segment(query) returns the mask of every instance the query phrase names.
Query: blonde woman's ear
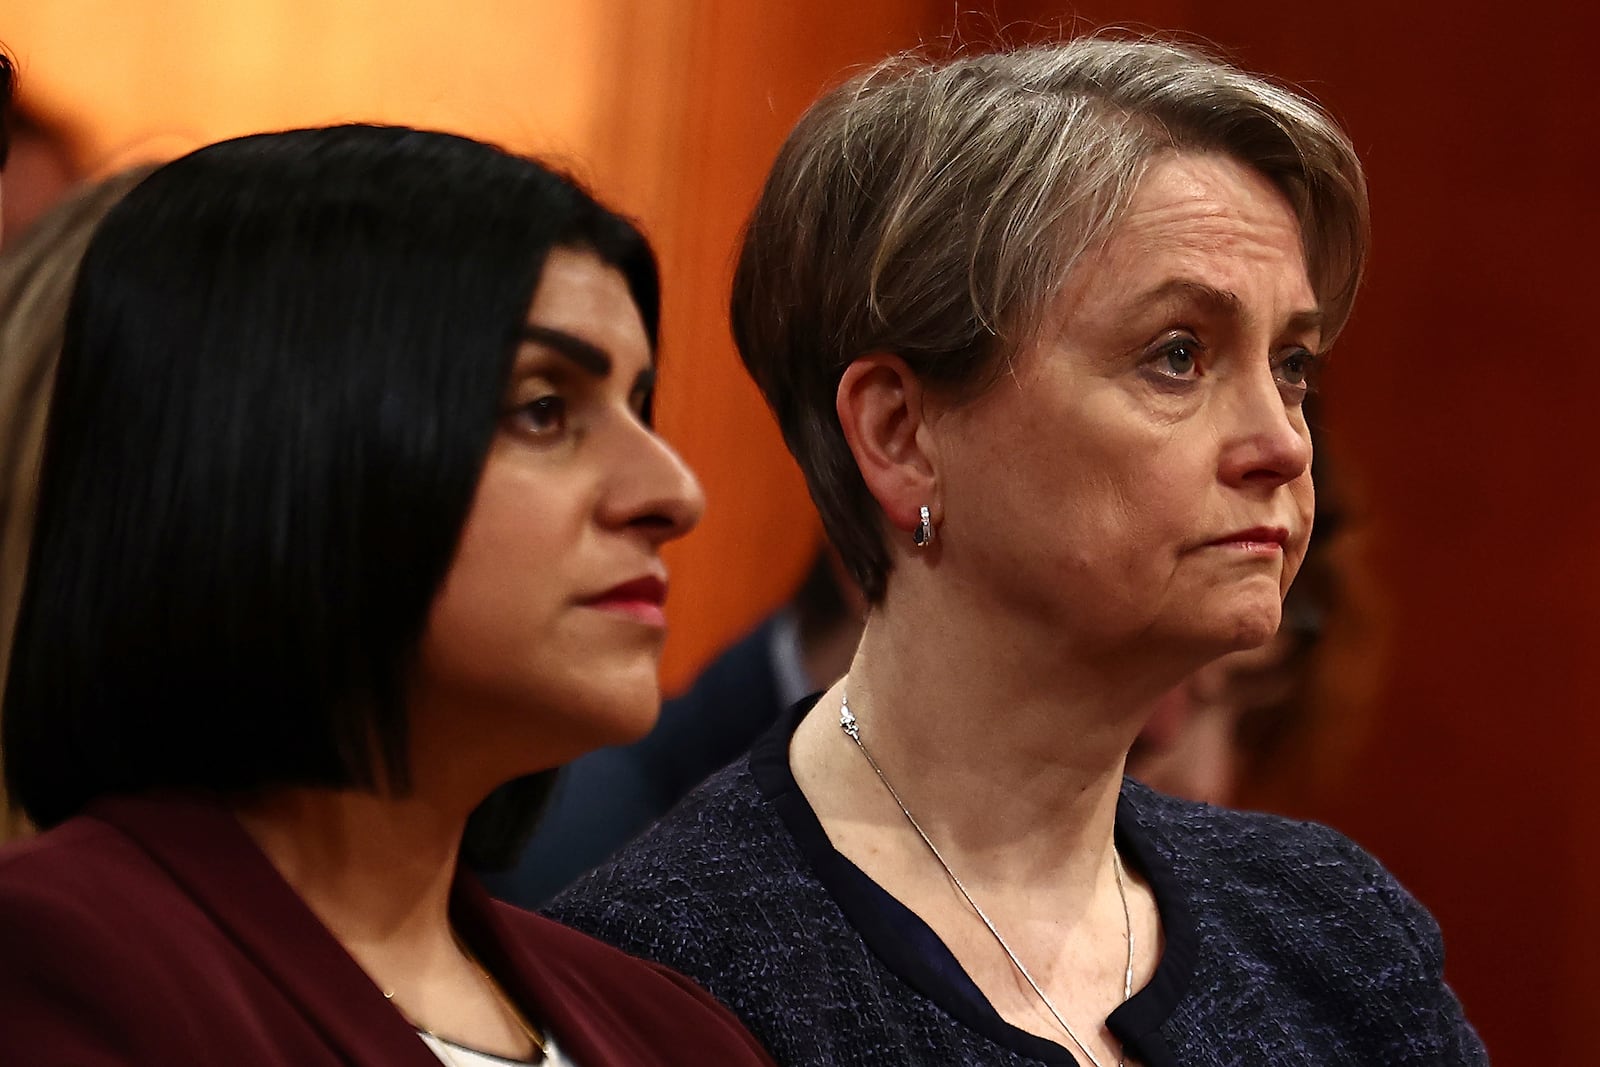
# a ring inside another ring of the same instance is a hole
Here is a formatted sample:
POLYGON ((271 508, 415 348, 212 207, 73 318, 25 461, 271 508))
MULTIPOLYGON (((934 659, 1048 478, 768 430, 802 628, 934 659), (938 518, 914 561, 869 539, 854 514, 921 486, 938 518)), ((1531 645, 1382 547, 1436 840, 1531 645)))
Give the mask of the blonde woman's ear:
POLYGON ((836 409, 846 440, 865 483, 892 527, 913 534, 920 526, 923 508, 931 509, 931 525, 938 524, 936 461, 930 450, 931 435, 925 431, 924 389, 918 377, 901 357, 886 353, 870 353, 853 361, 845 370, 836 392, 836 409))

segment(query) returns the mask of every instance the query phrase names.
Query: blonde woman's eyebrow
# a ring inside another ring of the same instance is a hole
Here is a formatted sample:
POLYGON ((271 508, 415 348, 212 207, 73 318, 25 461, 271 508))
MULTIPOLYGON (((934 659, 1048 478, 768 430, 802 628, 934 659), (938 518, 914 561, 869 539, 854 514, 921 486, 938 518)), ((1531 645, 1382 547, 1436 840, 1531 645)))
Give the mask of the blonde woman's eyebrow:
MULTIPOLYGON (((1238 319, 1244 316, 1243 302, 1237 294, 1230 290, 1221 289, 1203 282, 1185 278, 1174 278, 1152 288, 1139 298, 1142 305, 1176 301, 1187 301, 1198 305, 1210 312, 1238 319)), ((1284 327, 1294 333, 1320 331, 1325 317, 1320 308, 1312 307, 1291 312, 1284 327)))

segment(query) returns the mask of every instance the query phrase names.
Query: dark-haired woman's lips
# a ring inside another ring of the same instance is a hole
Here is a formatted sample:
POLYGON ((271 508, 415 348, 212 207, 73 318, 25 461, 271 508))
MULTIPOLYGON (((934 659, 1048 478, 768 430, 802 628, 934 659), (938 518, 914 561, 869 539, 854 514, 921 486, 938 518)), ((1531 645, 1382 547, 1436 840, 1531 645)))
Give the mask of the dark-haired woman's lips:
POLYGON ((646 575, 617 585, 594 597, 584 601, 585 606, 617 614, 654 627, 664 628, 666 623, 664 609, 668 586, 664 578, 653 575, 646 575))

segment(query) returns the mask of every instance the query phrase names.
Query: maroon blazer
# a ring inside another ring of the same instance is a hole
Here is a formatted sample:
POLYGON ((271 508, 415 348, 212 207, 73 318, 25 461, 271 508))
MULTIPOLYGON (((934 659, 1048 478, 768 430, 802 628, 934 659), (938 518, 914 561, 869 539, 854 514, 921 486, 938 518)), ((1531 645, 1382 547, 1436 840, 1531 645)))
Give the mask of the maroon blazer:
MULTIPOLYGON (((327 1065, 438 1067, 440 1062, 218 802, 203 798, 168 795, 107 800, 40 837, 0 849, 0 1064, 31 1067, 199 1067, 321 1067, 327 1065)), ((579 1067, 615 1065, 763 1065, 772 1062, 738 1021, 691 981, 538 916, 492 901, 470 875, 460 875, 452 892, 451 916, 461 934, 517 1002, 528 1005, 579 1067)))

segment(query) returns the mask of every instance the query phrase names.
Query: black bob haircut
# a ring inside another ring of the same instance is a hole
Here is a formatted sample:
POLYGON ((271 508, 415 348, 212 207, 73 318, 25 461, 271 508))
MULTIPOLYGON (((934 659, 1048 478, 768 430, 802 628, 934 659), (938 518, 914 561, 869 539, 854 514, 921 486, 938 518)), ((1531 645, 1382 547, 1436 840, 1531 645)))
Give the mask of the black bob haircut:
MULTIPOLYGON (((587 249, 623 274, 654 347, 659 319, 658 271, 649 245, 631 223, 601 206, 573 180, 538 163, 459 136, 392 127, 346 126, 247 136, 206 147, 156 170, 107 215, 86 252, 72 301, 46 438, 36 525, 2 717, 7 789, 39 827, 66 820, 99 796, 161 788, 206 789, 230 796, 282 785, 404 789, 408 785, 406 684, 430 607, 452 561, 495 431, 526 314, 551 248, 587 249)), ((520 781, 523 799, 543 794, 548 773, 520 781)), ((508 800, 501 791, 496 821, 506 831, 508 800)))

